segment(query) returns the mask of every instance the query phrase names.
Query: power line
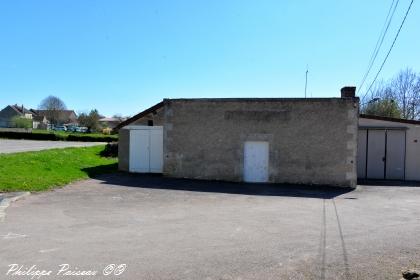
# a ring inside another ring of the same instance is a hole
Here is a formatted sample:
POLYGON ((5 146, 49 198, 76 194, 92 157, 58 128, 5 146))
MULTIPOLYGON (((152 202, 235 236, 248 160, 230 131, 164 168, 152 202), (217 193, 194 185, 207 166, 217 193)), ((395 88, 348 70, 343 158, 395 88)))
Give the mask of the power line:
POLYGON ((411 0, 410 4, 407 10, 399 28, 394 39, 390 48, 387 54, 378 71, 374 79, 370 85, 368 89, 365 93, 362 99, 365 97, 372 87, 375 82, 383 68, 393 48, 400 33, 412 6, 414 0, 411 0))
POLYGON ((397 1, 394 7, 394 4, 395 0, 393 0, 389 9, 382 29, 377 41, 373 52, 369 61, 367 70, 363 77, 358 89, 359 92, 362 88, 375 61, 383 42, 390 25, 394 14, 398 5, 399 1, 400 0, 397 0, 397 1))

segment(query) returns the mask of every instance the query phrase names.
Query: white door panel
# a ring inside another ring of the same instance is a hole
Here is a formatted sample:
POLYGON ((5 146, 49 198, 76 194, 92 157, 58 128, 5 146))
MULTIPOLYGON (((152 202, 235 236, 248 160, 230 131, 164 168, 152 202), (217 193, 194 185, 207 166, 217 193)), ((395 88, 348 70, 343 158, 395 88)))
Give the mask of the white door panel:
POLYGON ((129 171, 132 172, 147 173, 151 172, 156 173, 161 173, 163 168, 163 131, 162 127, 135 126, 130 130, 129 159, 129 171))
POLYGON ((367 139, 368 143, 368 148, 367 171, 367 179, 384 179, 385 171, 385 130, 369 130, 367 139))
POLYGON ((386 179, 400 180, 404 180, 405 160, 405 131, 397 130, 387 130, 387 141, 386 160, 386 179))
POLYGON ((247 141, 244 145, 244 182, 268 182, 269 156, 269 143, 261 141, 247 141))
POLYGON ((150 156, 149 149, 149 131, 145 130, 130 130, 130 161, 129 168, 130 172, 149 172, 149 160, 150 162, 149 154, 150 156))
POLYGON ((160 173, 162 172, 163 160, 163 131, 161 130, 150 130, 150 172, 155 173, 160 173))

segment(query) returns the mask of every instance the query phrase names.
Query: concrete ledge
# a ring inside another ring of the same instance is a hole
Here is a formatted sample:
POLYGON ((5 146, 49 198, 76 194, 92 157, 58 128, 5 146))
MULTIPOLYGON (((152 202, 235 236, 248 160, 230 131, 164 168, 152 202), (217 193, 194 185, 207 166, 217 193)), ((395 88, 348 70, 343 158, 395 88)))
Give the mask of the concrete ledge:
POLYGON ((7 207, 9 207, 11 203, 16 201, 20 199, 30 195, 30 192, 15 192, 13 193, 7 193, 0 196, 0 222, 4 221, 4 219, 6 215, 5 211, 7 207))

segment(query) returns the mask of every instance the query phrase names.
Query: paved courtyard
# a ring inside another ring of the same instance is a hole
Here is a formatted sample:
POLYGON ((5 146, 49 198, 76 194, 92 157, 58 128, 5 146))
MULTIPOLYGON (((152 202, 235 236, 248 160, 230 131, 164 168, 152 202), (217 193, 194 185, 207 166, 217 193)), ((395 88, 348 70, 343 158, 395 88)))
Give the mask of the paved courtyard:
MULTIPOLYGON (((292 186, 272 186, 233 184, 170 179, 150 176, 114 174, 102 176, 98 179, 81 181, 57 190, 32 195, 14 203, 6 210, 6 218, 0 225, 0 279, 30 279, 6 274, 12 264, 22 265, 28 269, 32 266, 57 273, 60 264, 69 264, 69 270, 98 271, 98 275, 84 278, 77 276, 62 279, 399 279, 401 268, 420 266, 420 187, 362 186, 353 191, 321 189, 317 190, 292 186), (120 265, 122 273, 113 277, 103 275, 103 270, 110 264, 120 265)), ((45 276, 40 279, 56 279, 55 276, 45 276)))
POLYGON ((79 147, 85 147, 99 145, 106 143, 90 142, 82 142, 60 141, 49 141, 27 140, 20 140, 0 139, 0 153, 11 153, 31 151, 36 151, 56 148, 79 147))

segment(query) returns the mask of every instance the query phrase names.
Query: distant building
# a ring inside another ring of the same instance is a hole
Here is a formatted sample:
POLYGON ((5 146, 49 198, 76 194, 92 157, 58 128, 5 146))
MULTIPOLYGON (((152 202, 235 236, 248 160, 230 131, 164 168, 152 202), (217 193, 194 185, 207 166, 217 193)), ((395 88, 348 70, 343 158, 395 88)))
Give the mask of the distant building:
POLYGON ((19 106, 17 104, 13 105, 9 105, 4 108, 0 111, 0 127, 6 127, 6 128, 10 127, 14 127, 13 118, 18 117, 26 118, 29 119, 33 119, 33 117, 34 113, 31 111, 25 108, 23 105, 19 106))
POLYGON ((99 122, 103 127, 107 127, 112 129, 119 125, 121 123, 126 120, 125 118, 111 117, 104 117, 100 119, 99 118, 99 122))
POLYGON ((32 117, 33 123, 33 128, 36 129, 47 129, 48 125, 48 121, 46 117, 44 116, 35 115, 32 117))
POLYGON ((32 112, 36 115, 45 117, 49 123, 54 123, 55 121, 52 116, 54 116, 54 118, 58 119, 58 123, 56 124, 71 124, 73 125, 78 124, 77 116, 74 110, 58 110, 54 111, 48 110, 39 110, 31 109, 31 113, 32 112))

